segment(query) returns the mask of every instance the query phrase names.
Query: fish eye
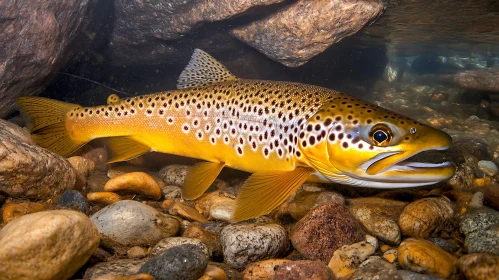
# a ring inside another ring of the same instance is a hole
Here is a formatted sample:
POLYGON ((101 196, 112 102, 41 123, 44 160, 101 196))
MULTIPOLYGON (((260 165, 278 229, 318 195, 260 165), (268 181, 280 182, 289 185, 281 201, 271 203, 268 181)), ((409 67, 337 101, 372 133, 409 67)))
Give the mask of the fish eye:
POLYGON ((392 133, 391 129, 387 126, 383 124, 378 124, 374 126, 373 126, 369 134, 369 138, 372 143, 377 146, 388 146, 390 143, 392 139, 392 133))

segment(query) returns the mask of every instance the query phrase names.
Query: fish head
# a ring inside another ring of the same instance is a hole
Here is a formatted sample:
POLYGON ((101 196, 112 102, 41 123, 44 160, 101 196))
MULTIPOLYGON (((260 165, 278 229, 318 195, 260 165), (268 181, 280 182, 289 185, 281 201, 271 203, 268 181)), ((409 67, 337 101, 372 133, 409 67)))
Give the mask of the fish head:
POLYGON ((303 159, 318 172, 318 179, 353 185, 378 188, 388 188, 411 187, 433 184, 450 178, 455 173, 455 167, 450 161, 436 164, 410 161, 411 157, 424 151, 433 150, 444 150, 450 147, 453 139, 447 133, 385 109, 348 96, 340 95, 324 105, 301 127, 298 144, 303 159))

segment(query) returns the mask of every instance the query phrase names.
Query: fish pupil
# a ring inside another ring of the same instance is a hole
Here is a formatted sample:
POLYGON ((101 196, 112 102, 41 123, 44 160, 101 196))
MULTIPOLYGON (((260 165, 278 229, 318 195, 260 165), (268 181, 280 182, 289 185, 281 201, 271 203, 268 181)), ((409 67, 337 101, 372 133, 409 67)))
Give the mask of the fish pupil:
POLYGON ((379 143, 381 143, 385 141, 388 137, 386 133, 380 130, 379 130, 375 132, 373 136, 374 140, 375 140, 379 143))

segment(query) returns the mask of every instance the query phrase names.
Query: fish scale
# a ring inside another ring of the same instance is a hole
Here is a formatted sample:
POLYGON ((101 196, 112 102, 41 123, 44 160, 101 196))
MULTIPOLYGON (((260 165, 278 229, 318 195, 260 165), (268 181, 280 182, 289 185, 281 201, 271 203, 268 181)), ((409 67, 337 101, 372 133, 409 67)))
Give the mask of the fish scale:
POLYGON ((87 107, 36 97, 22 97, 17 103, 26 120, 34 142, 61 155, 67 155, 93 139, 100 138, 105 139, 111 155, 109 163, 131 159, 150 151, 156 151, 204 160, 192 167, 183 184, 183 196, 188 199, 196 199, 206 191, 225 166, 253 173, 244 183, 236 199, 236 207, 231 219, 238 221, 258 216, 269 212, 283 202, 305 181, 334 182, 352 185, 382 188, 411 187, 432 184, 453 176, 454 168, 450 163, 432 164, 408 161, 410 157, 422 151, 447 149, 453 141, 448 134, 413 120, 333 90, 299 83, 240 79, 231 74, 223 65, 201 50, 195 50, 190 62, 179 77, 177 89, 120 100, 116 95, 109 96, 107 105, 87 107))

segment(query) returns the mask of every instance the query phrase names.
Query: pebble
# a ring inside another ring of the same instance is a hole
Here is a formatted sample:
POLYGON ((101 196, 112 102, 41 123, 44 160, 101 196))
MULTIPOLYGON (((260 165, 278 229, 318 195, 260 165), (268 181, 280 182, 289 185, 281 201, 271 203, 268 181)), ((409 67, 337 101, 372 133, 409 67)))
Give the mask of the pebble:
POLYGON ((169 208, 169 214, 182 217, 183 218, 192 221, 196 221, 200 223, 207 223, 208 221, 206 218, 195 209, 183 203, 179 202, 174 202, 169 208))
POLYGON ((370 258, 363 262, 355 272, 351 276, 349 279, 354 280, 374 279, 379 280, 402 280, 402 278, 399 274, 395 266, 379 258, 370 257, 370 258))
POLYGON ((94 163, 95 167, 95 171, 101 171, 99 172, 107 171, 108 167, 107 160, 108 162, 108 153, 107 149, 103 147, 99 147, 91 150, 81 155, 83 157, 90 160, 94 163))
POLYGON ((459 217, 459 226, 460 230, 463 234, 467 235, 473 232, 480 231, 484 230, 495 224, 499 223, 499 212, 489 208, 483 207, 484 208, 474 209, 467 212, 459 217))
POLYGON ((215 191, 214 192, 208 193, 202 196, 196 200, 196 208, 198 208, 204 213, 209 213, 209 216, 214 219, 229 222, 231 222, 231 218, 235 208, 235 199, 224 196, 221 192, 215 191))
POLYGON ((114 203, 121 200, 120 196, 118 194, 111 192, 91 192, 93 193, 88 193, 87 196, 88 201, 96 204, 106 206, 114 203))
POLYGON ((160 212, 150 206, 136 201, 128 200, 122 200, 103 208, 90 217, 97 227, 100 233, 113 241, 126 246, 138 246, 155 244, 164 238, 176 235, 180 227, 180 222, 175 218, 160 212))
POLYGON ((411 271, 405 270, 398 270, 398 274, 400 275, 402 280, 444 280, 446 279, 437 276, 426 274, 422 274, 411 271))
POLYGON ((346 279, 352 275, 357 267, 365 260, 375 252, 376 248, 367 242, 365 241, 360 242, 348 245, 345 245, 334 251, 332 256, 329 261, 328 266, 332 271, 336 279, 346 279))
POLYGON ((499 184, 491 184, 484 189, 484 202, 491 207, 496 210, 499 211, 499 184))
POLYGON ((27 214, 38 212, 45 210, 46 208, 43 204, 34 202, 21 202, 23 203, 13 204, 8 204, 3 210, 3 214, 2 216, 4 224, 6 224, 13 220, 21 217, 27 214))
POLYGON ((432 274, 440 277, 447 278, 454 274, 456 270, 457 258, 444 250, 437 245, 424 239, 408 238, 401 243, 398 249, 398 262, 401 267, 415 272, 432 274))
POLYGON ((54 210, 38 212, 26 215, 15 220, 6 225, 0 233, 0 279, 68 279, 86 262, 98 247, 100 238, 97 229, 89 218, 80 212, 68 210, 54 210))
POLYGON ((87 186, 88 192, 102 192, 104 191, 104 187, 107 182, 109 179, 105 173, 101 172, 95 172, 87 178, 87 186))
POLYGON ((493 176, 497 173, 498 169, 495 163, 491 161, 485 160, 480 160, 478 163, 478 169, 486 175, 489 176, 493 176))
POLYGON ((383 253, 383 259, 384 259, 390 263, 392 263, 396 262, 398 257, 398 253, 397 249, 391 249, 383 253))
POLYGON ((226 274, 225 271, 217 266, 209 264, 208 265, 203 274, 198 280, 225 280, 229 279, 226 274))
POLYGON ((228 280, 226 279, 233 280, 239 280, 243 279, 240 271, 229 266, 228 264, 224 263, 210 262, 209 265, 218 267, 224 271, 227 277, 228 278, 222 280, 228 280))
POLYGON ((92 278, 92 280, 154 280, 154 277, 149 274, 143 273, 139 274, 124 276, 115 276, 114 274, 110 274, 99 276, 95 278, 92 278))
POLYGON ((464 246, 468 253, 472 253, 485 252, 491 253, 499 255, 499 222, 490 227, 483 230, 478 230, 467 234, 465 239, 464 246))
POLYGON ((186 177, 191 168, 191 166, 185 165, 168 165, 159 170, 159 174, 160 176, 166 184, 167 185, 172 185, 181 187, 184 183, 186 177))
POLYGON ((115 177, 111 179, 105 184, 104 191, 121 193, 142 195, 145 197, 155 200, 160 200, 162 196, 160 187, 152 177, 146 173, 142 172, 132 172, 126 174, 115 177))
POLYGON ((167 200, 171 200, 178 199, 182 197, 182 190, 180 187, 171 185, 165 185, 161 187, 161 192, 164 194, 163 199, 167 200))
POLYGON ((223 256, 222 249, 219 241, 217 235, 215 233, 203 228, 195 223, 192 223, 186 227, 182 233, 182 237, 193 238, 198 239, 205 244, 208 248, 210 252, 212 252, 213 257, 219 257, 223 256))
POLYGON ((100 276, 112 274, 112 275, 119 276, 133 275, 137 274, 140 268, 147 260, 141 259, 140 260, 134 259, 119 259, 117 260, 113 260, 106 262, 99 263, 87 269, 84 274, 83 279, 94 279, 100 276))
POLYGON ((154 257, 149 260, 140 268, 139 273, 147 273, 155 277, 156 280, 196 279, 200 278, 203 274, 208 264, 208 259, 204 251, 197 246, 192 244, 185 244, 173 247, 154 257))
POLYGON ((328 202, 309 211, 303 218, 298 221, 292 229, 290 234, 290 238, 294 248, 309 260, 320 260, 327 263, 335 250, 344 245, 350 244, 364 240, 365 235, 359 223, 350 212, 348 208, 344 205, 336 202, 328 202))
MULTIPOLYGON (((337 193, 333 192, 327 192, 314 190, 312 191, 307 191, 300 189, 295 195, 292 201, 287 204, 287 211, 294 220, 298 220, 307 214, 309 210, 330 201, 335 201, 339 203, 344 204, 345 200, 343 196, 337 193)), ((310 187, 307 188, 310 189, 310 187)))
POLYGON ((426 240, 428 240, 437 245, 446 251, 452 254, 456 252, 459 248, 459 246, 455 240, 451 239, 446 240, 441 238, 430 238, 426 240))
POLYGON ((89 211, 89 205, 87 201, 83 195, 80 192, 76 190, 66 190, 59 199, 58 201, 58 205, 64 208, 67 208, 79 211, 83 213, 88 215, 89 211))
POLYGON ((499 275, 499 256, 494 254, 486 253, 474 253, 463 256, 459 260, 459 269, 462 275, 468 280, 496 280, 499 275))
POLYGON ((139 246, 134 246, 128 250, 127 251, 127 257, 131 259, 139 259, 144 258, 147 254, 146 250, 143 248, 139 246))
POLYGON ((479 208, 483 207, 483 204, 484 196, 483 192, 477 191, 479 192, 475 192, 469 202, 468 208, 479 208))
POLYGON ((305 260, 298 260, 296 261, 287 262, 281 265, 279 265, 275 271, 274 276, 272 279, 277 280, 300 280, 304 279, 315 280, 334 280, 333 275, 331 269, 321 262, 317 261, 305 260))
POLYGON ((67 159, 70 164, 72 165, 76 172, 84 178, 86 178, 91 175, 94 171, 95 169, 95 165, 93 161, 89 159, 79 156, 74 156, 67 159))
POLYGON ((273 223, 241 223, 229 225, 223 228, 219 235, 225 262, 235 268, 240 269, 245 267, 249 263, 265 259, 273 258, 285 252, 289 246, 289 242, 287 232, 281 225, 273 223))
POLYGON ((201 241, 199 239, 183 237, 171 237, 163 239, 154 246, 151 252, 151 256, 156 256, 173 247, 180 246, 187 244, 197 247, 197 249, 205 254, 207 259, 211 258, 212 253, 206 245, 201 241))
POLYGON ((397 222, 401 213, 406 205, 406 203, 404 202, 388 199, 373 197, 368 197, 364 198, 348 199, 350 209, 355 217, 359 220, 369 233, 375 236, 379 239, 390 244, 396 244, 400 243, 401 237, 401 232, 397 222))
POLYGON ((278 267, 288 262, 291 262, 291 260, 285 259, 267 259, 269 260, 264 260, 251 263, 247 265, 242 274, 244 280, 251 280, 272 279, 274 276, 274 274, 278 267))
POLYGON ((404 235, 420 238, 425 238, 438 231, 446 225, 454 215, 454 211, 450 201, 447 197, 441 196, 443 197, 430 197, 417 200, 407 205, 402 212, 399 219, 399 225, 404 235))

